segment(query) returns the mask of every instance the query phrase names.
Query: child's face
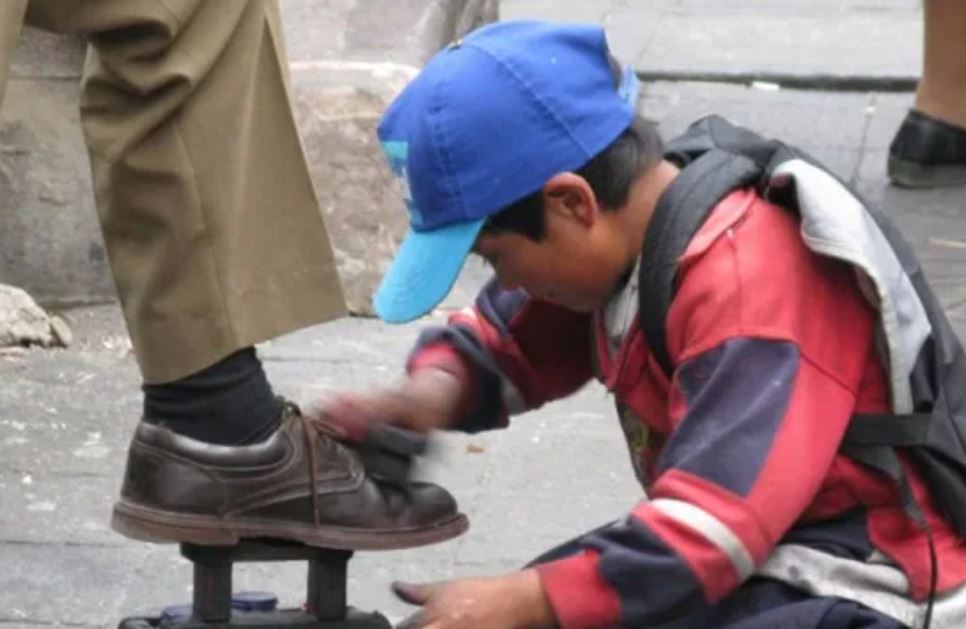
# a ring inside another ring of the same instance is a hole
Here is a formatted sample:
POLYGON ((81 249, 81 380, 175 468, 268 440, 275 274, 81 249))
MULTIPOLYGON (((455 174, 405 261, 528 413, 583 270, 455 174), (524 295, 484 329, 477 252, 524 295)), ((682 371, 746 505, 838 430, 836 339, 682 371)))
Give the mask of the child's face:
POLYGON ((523 288, 530 296, 551 302, 572 310, 582 312, 591 311, 606 303, 626 266, 626 262, 614 254, 607 227, 602 220, 590 225, 575 219, 568 213, 555 211, 553 207, 545 209, 547 229, 543 239, 537 242, 523 235, 510 232, 482 233, 473 250, 491 265, 501 286, 507 289, 523 288))

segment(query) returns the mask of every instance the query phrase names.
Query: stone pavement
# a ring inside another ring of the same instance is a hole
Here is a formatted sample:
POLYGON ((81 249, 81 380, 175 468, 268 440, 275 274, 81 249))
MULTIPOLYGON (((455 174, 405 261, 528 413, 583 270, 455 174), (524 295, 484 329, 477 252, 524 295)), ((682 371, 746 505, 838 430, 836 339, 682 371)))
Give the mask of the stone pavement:
MULTIPOLYGON (((111 532, 106 524, 122 471, 126 445, 139 413, 138 376, 119 314, 113 305, 66 312, 76 342, 67 350, 28 350, 0 355, 0 629, 43 627, 111 627, 125 614, 158 610, 162 605, 190 600, 190 569, 173 547, 132 543, 111 532)), ((361 554, 350 563, 350 601, 399 619, 407 610, 387 593, 391 578, 434 580, 457 575, 490 574, 514 568, 555 542, 621 515, 639 498, 608 396, 593 384, 575 398, 518 418, 511 430, 476 437, 447 437, 424 473, 452 489, 472 521, 471 531, 459 540, 422 550, 361 554)), ((714 112, 804 146, 885 208, 915 246, 961 337, 966 331, 966 189, 909 193, 886 185, 883 163, 888 142, 913 95, 906 93, 755 88, 739 84, 656 81, 644 85, 644 110, 669 137, 703 114, 714 112)), ((914 1, 770 2, 686 0, 660 3, 664 22, 678 25, 659 39, 662 50, 687 47, 699 28, 726 27, 729 20, 772 20, 772 26, 789 23, 804 32, 785 57, 779 73, 812 77, 836 73, 852 62, 851 75, 875 79, 915 74, 915 62, 890 59, 889 36, 868 49, 862 58, 831 58, 805 48, 824 42, 818 34, 829 22, 817 7, 840 7, 845 22, 864 14, 868 33, 913 33, 918 27, 914 1)), ((395 328, 372 320, 346 319, 279 338, 260 350, 278 390, 303 402, 343 388, 362 389, 397 377, 410 342, 424 322, 395 328)), ((243 566, 238 572, 238 589, 272 589, 288 606, 302 603, 303 576, 296 566, 243 566)), ((565 16, 609 20, 612 26, 627 26, 617 11, 646 4, 642 2, 555 2, 552 6, 566 6, 565 16)), ((485 274, 477 264, 466 271, 450 304, 468 300, 485 274)), ((551 3, 540 0, 504 0, 504 15, 550 10, 551 3)), ((711 69, 756 68, 761 59, 744 48, 711 69)), ((904 38, 905 53, 913 55, 917 39, 904 38)))
POLYGON ((920 68, 921 0, 607 0, 596 2, 581 0, 501 0, 501 14, 504 19, 532 18, 601 23, 606 26, 613 51, 626 63, 634 65, 643 75, 654 78, 729 79, 758 79, 827 87, 865 85, 875 83, 907 87, 915 83, 920 68))

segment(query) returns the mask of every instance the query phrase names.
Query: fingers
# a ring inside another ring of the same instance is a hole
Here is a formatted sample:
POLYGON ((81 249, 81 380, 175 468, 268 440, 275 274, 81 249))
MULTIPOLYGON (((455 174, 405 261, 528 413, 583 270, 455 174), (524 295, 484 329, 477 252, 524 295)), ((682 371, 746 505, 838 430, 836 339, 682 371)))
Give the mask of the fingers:
POLYGON ((334 432, 332 436, 353 443, 362 443, 368 435, 372 424, 371 414, 365 406, 365 401, 354 395, 343 394, 332 398, 325 403, 318 405, 318 409, 313 416, 321 420, 322 425, 334 432))
POLYGON ((322 418, 327 415, 329 421, 343 430, 350 441, 360 441, 357 431, 364 433, 366 426, 375 423, 384 423, 423 433, 444 427, 460 401, 462 389, 458 380, 446 372, 436 369, 423 369, 414 377, 395 387, 388 387, 365 394, 340 394, 326 401, 315 403, 307 413, 309 417, 322 418))
MULTIPOLYGON (((404 602, 412 605, 425 606, 431 598, 434 586, 414 584, 398 581, 391 583, 392 590, 397 597, 404 602)), ((426 609, 420 609, 396 625, 395 629, 420 629, 429 625, 430 619, 426 609)))
POLYGON ((425 611, 421 609, 408 617, 399 623, 396 624, 394 629, 418 629, 426 627, 429 621, 428 616, 425 611))
POLYGON ((436 588, 435 585, 428 584, 424 585, 396 581, 391 584, 394 594, 402 601, 412 605, 423 606, 427 604, 436 588))
POLYGON ((421 609, 404 620, 395 625, 394 629, 444 629, 465 626, 460 617, 445 619, 434 617, 424 609, 421 609))
POLYGON ((391 388, 377 390, 367 395, 342 393, 324 401, 312 405, 311 416, 327 415, 332 419, 347 424, 365 425, 377 422, 382 422, 399 425, 405 425, 411 412, 411 402, 398 390, 391 388))

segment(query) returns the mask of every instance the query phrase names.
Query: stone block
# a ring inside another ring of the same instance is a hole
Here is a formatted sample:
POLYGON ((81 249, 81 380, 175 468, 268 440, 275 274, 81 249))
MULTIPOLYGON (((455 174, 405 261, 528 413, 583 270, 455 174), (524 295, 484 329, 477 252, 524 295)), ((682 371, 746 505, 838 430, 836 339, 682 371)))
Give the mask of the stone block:
POLYGON ((0 348, 12 346, 29 346, 36 345, 48 347, 58 345, 66 345, 65 337, 69 337, 70 331, 63 319, 54 321, 34 301, 29 294, 19 288, 0 284, 0 348))
POLYGON ((46 79, 67 79, 76 80, 80 78, 86 52, 86 44, 82 38, 55 34, 26 26, 21 33, 17 51, 10 69, 10 77, 17 79, 41 78, 46 79))
POLYGON ((398 64, 419 66, 444 45, 481 25, 498 19, 499 0, 286 0, 281 5, 290 61, 318 60, 391 61, 398 64))
POLYGON ((376 138, 376 124, 390 96, 360 87, 315 85, 299 79, 300 73, 294 73, 294 103, 311 173, 334 250, 347 301, 352 312, 368 313, 372 293, 388 263, 397 241, 406 228, 406 217, 396 182, 387 167, 376 138))
POLYGON ((84 43, 76 38, 50 35, 27 27, 22 34, 11 72, 0 118, 0 282, 21 286, 43 305, 68 305, 109 300, 115 296, 93 202, 89 163, 79 123, 78 107, 79 77, 84 55, 84 43))

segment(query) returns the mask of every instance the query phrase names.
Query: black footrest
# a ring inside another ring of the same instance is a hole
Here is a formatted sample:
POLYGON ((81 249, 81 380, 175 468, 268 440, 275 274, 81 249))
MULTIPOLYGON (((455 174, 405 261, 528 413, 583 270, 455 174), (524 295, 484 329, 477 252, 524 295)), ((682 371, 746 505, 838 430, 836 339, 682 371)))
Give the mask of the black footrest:
POLYGON ((182 543, 181 552, 194 566, 193 618, 205 623, 225 623, 232 619, 231 599, 232 593, 232 565, 237 562, 263 562, 305 560, 308 564, 306 607, 311 619, 324 622, 341 621, 347 618, 346 592, 347 564, 353 552, 310 547, 299 543, 267 540, 245 540, 234 546, 203 546, 182 543))

